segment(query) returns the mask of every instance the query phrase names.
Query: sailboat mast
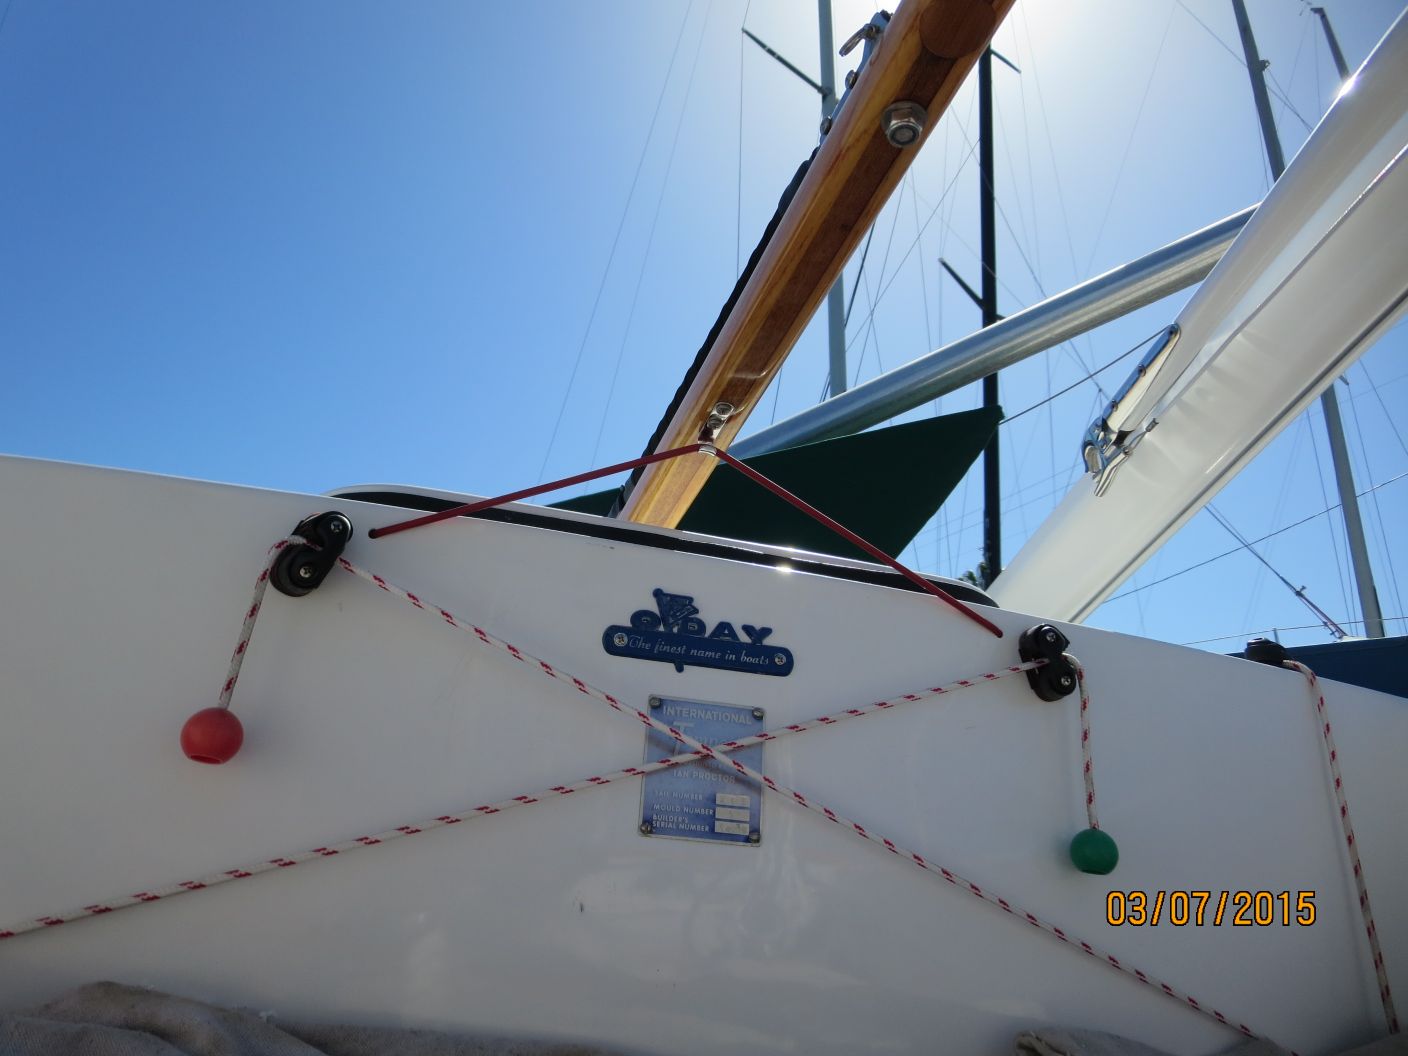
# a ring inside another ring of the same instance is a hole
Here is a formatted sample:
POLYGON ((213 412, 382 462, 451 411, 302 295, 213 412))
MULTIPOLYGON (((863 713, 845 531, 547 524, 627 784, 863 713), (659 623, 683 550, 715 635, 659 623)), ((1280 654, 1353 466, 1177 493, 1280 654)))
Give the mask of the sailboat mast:
MULTIPOLYGON (((827 305, 829 351, 829 375, 828 394, 835 397, 846 390, 846 364, 843 272, 837 276, 828 294, 827 305)), ((831 0, 818 0, 818 19, 820 62, 821 121, 831 118, 837 104, 834 63, 836 51, 834 43, 831 0)))
MULTIPOLYGON (((1371 567, 1336 393, 1332 384, 1321 394, 1321 403, 1345 525, 1347 541, 1367 638, 1383 638, 1385 631, 1371 567)), ((1244 0, 1232 0, 1273 180, 1279 180, 1285 168, 1285 161, 1271 109, 1265 78, 1266 63, 1259 56, 1244 0)), ((1348 69, 1323 9, 1313 9, 1320 16, 1342 80, 1348 77, 1348 69)))
POLYGON ((1350 72, 1346 61, 1336 36, 1330 23, 1324 7, 1311 7, 1311 11, 1319 17, 1336 68, 1342 83, 1349 78, 1350 72))
MULTIPOLYGON (((981 262, 980 305, 983 328, 1000 321, 997 302, 992 80, 992 51, 991 47, 985 49, 979 61, 978 93, 979 97, 980 241, 981 262)), ((1001 535, 999 433, 995 430, 985 449, 983 462, 984 488, 983 585, 988 586, 1001 572, 1001 535)), ((999 403, 998 376, 995 372, 984 377, 982 386, 984 408, 996 408, 999 403)))

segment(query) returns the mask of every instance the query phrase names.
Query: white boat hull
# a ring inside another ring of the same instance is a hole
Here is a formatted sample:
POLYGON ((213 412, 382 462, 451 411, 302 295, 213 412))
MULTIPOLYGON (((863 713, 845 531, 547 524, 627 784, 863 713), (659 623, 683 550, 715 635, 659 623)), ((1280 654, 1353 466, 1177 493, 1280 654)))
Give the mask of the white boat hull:
MULTIPOLYGON (((357 527, 347 557, 638 707, 652 694, 765 708, 769 728, 1007 666, 1032 616, 986 609, 1007 634, 1001 641, 921 594, 539 528, 463 519, 372 542, 365 529, 400 519, 387 507, 15 459, 1 459, 0 563, 0 925, 310 848, 642 762, 642 726, 339 570, 305 599, 269 593, 233 702, 248 735, 239 756, 220 768, 187 761, 176 744, 185 717, 215 701, 264 550, 306 515, 338 507, 357 527), (787 678, 627 659, 603 651, 602 630, 649 606, 655 588, 693 594, 704 618, 770 626, 796 660, 787 678)), ((764 797, 760 846, 731 846, 642 837, 639 786, 611 785, 388 844, 0 941, 0 1011, 19 1008, 86 981, 109 978, 303 1018, 588 1039, 656 1052, 1002 1052, 1017 1030, 1051 1022, 1117 1032, 1181 1053, 1217 1052, 1236 1038, 1227 1028, 777 796, 764 797)), ((1106 878, 1075 871, 1065 845, 1085 824, 1076 697, 1043 704, 1018 676, 767 745, 767 773, 1303 1053, 1333 1051, 1385 1031, 1310 694, 1297 674, 1078 626, 1066 629, 1089 674, 1100 820, 1121 846, 1119 869, 1106 878), (1314 891, 1314 926, 1110 927, 1105 920, 1108 890, 1314 891)), ((1408 970, 1405 900, 1408 713, 1400 699, 1332 683, 1328 702, 1389 969, 1408 970)))

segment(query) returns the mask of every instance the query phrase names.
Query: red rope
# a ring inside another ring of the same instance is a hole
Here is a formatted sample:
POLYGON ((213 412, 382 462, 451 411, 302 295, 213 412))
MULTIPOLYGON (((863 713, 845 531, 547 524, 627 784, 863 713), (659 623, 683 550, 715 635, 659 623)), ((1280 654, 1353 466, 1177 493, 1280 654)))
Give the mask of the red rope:
POLYGON ((696 443, 657 453, 519 491, 481 500, 383 527, 370 529, 367 534, 369 538, 377 538, 460 516, 465 516, 502 505, 554 491, 565 487, 598 479, 625 471, 699 451, 704 445, 696 443))
POLYGON ((999 638, 1003 637, 1003 631, 993 623, 937 586, 794 494, 725 451, 703 443, 695 443, 504 495, 477 501, 368 531, 368 538, 378 538, 456 517, 468 515, 509 503, 651 464, 702 451, 710 453, 866 553, 895 570, 922 590, 936 597, 999 638))
POLYGON ((905 578, 952 607, 999 638, 1003 637, 1003 631, 993 623, 928 580, 910 569, 789 491, 725 451, 715 450, 717 457, 772 493, 823 525, 853 545, 902 574, 905 578))

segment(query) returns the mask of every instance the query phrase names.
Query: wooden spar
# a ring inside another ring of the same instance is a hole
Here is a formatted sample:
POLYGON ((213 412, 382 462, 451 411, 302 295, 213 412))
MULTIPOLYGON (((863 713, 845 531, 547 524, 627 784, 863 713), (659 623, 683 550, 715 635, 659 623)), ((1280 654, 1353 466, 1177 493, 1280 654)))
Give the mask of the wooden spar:
MULTIPOLYGON (((649 454, 708 439, 710 416, 720 402, 733 408, 711 441, 724 449, 735 437, 871 223, 900 182, 911 161, 983 51, 1014 0, 904 0, 886 27, 771 239, 694 380, 649 454), (929 116, 918 143, 905 147, 892 146, 881 127, 885 110, 896 102, 918 102, 929 116)), ((632 522, 675 527, 703 487, 714 466, 714 456, 702 452, 646 467, 619 514, 632 522)))

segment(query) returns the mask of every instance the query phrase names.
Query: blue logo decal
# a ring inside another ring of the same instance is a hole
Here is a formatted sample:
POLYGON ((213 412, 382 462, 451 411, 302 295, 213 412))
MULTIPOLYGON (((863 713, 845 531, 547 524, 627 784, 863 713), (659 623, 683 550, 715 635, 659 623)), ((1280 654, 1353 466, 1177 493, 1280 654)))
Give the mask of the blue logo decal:
POLYGON ((657 611, 638 610, 631 615, 629 626, 613 625, 603 631, 603 647, 610 655, 672 663, 679 673, 688 665, 786 677, 793 669, 793 656, 788 648, 765 643, 773 628, 741 624, 742 637, 728 621, 719 621, 712 629, 700 618, 692 596, 673 594, 657 588, 653 591, 657 611))

